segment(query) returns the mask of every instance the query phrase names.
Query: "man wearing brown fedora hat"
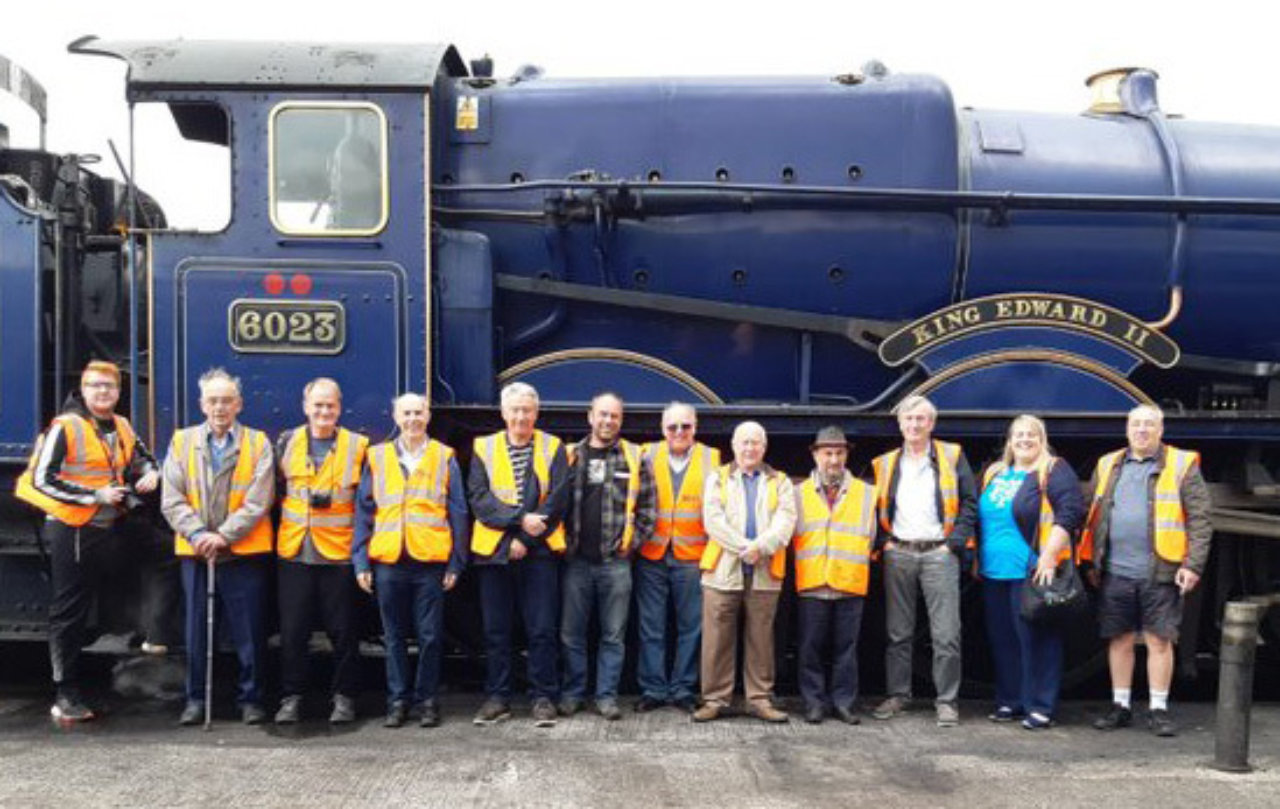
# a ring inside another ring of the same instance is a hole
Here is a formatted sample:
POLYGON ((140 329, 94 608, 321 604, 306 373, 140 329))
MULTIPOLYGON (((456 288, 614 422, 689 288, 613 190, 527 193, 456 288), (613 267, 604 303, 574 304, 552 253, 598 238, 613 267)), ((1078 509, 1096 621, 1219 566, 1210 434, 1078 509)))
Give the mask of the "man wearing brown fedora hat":
POLYGON ((820 429, 811 447, 815 469, 796 490, 798 516, 794 540, 800 638, 799 683, 807 722, 819 724, 830 711, 847 724, 859 724, 855 706, 858 693, 857 647, 865 596, 868 589, 870 556, 875 534, 875 487, 853 477, 847 469, 849 445, 841 428, 833 425, 820 429), (827 685, 825 650, 830 645, 830 689, 827 685))

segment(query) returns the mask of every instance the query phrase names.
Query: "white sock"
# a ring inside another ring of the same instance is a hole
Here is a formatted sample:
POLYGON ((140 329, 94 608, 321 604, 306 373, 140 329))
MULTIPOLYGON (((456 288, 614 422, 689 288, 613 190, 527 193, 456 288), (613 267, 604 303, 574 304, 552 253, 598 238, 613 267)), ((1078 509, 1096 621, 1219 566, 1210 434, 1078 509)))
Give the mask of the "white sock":
POLYGON ((1168 709, 1168 703, 1169 691, 1158 691, 1152 690, 1150 693, 1150 708, 1152 711, 1168 709))
POLYGON ((1113 689, 1113 702, 1119 705, 1123 708, 1127 709, 1131 709, 1131 689, 1113 689))

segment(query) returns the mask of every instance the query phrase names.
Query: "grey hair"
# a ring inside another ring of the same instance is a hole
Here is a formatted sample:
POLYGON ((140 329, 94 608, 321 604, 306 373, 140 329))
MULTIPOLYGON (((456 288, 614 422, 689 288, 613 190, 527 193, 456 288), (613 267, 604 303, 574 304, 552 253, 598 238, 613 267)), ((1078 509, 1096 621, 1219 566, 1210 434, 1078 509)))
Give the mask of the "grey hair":
POLYGON ((412 392, 406 392, 394 397, 391 402, 393 413, 397 411, 401 404, 411 400, 416 400, 421 401, 429 410, 429 403, 427 403, 426 397, 421 394, 412 392))
POLYGON ((901 415, 915 410, 922 407, 927 411, 932 420, 936 420, 938 411, 933 403, 926 397, 922 395, 911 395, 900 402, 892 411, 894 415, 901 415))
POLYGON ((232 376, 223 367, 215 367, 208 370, 201 375, 198 380, 198 386, 200 390, 202 399, 206 394, 207 388, 212 384, 216 382, 225 382, 230 384, 235 388, 237 396, 242 396, 242 392, 241 383, 239 377, 232 376))
POLYGON ((338 382, 332 378, 326 377, 317 377, 309 382, 304 388, 303 393, 304 402, 317 387, 331 387, 335 392, 340 401, 342 398, 342 391, 338 382))
POLYGON ((744 421, 735 427, 732 437, 732 443, 737 444, 740 438, 745 438, 748 433, 757 433, 763 442, 767 444, 767 434, 763 426, 759 423, 755 421, 744 421))
POLYGON ((539 402, 539 397, 535 388, 527 383, 521 382, 512 382, 502 388, 500 395, 500 401, 501 407, 505 409, 517 399, 524 398, 531 398, 536 406, 539 402))
POLYGON ((1161 408, 1153 404, 1148 404, 1144 403, 1136 406, 1128 413, 1127 420, 1139 415, 1146 414, 1153 418, 1157 424, 1163 424, 1164 414, 1161 408))
POLYGON ((697 417, 697 412, 695 407, 691 404, 676 401, 672 401, 664 408, 661 418, 661 422, 665 424, 669 416, 679 410, 687 410, 694 415, 695 422, 697 417))

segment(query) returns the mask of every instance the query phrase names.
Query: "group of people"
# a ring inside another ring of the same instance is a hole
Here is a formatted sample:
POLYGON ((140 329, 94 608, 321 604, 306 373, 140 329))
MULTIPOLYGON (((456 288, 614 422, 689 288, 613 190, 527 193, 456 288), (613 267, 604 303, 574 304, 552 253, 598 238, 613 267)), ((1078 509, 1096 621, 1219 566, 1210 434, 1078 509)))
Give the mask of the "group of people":
POLYGON ((1013 419, 1001 458, 977 480, 959 445, 932 438, 938 412, 926 397, 908 396, 896 410, 903 445, 873 460, 874 484, 849 473, 850 443, 837 425, 820 430, 812 445, 813 469, 800 483, 764 462, 769 440, 760 423, 744 421, 732 432, 732 460, 697 440, 696 408, 675 402, 662 412, 662 440, 642 446, 621 438, 625 403, 608 391, 591 399, 588 436, 571 446, 537 428, 539 394, 528 384, 513 382, 500 391, 504 430, 475 439, 466 480, 453 449, 429 437, 430 402, 414 393, 394 399, 395 437, 377 445, 339 425, 342 391, 334 379, 314 379, 302 392, 306 423, 271 441, 237 420, 244 404, 238 380, 217 368, 199 378, 202 424, 176 431, 161 466, 118 413, 120 371, 96 360, 81 375, 82 401, 59 416, 41 437, 16 494, 43 510, 54 584, 49 619, 56 720, 92 719, 79 688, 78 658, 94 590, 93 561, 139 497, 160 488, 162 513, 173 530, 185 596, 187 672, 182 725, 206 721, 209 608, 214 604, 239 659, 236 701, 246 724, 267 721, 262 682, 270 559, 275 558, 283 693, 273 721, 287 725, 301 720, 312 624, 318 617, 335 649, 330 722, 341 725, 357 717, 360 591, 375 596, 386 638, 387 727, 438 725, 444 598, 464 573, 475 576, 484 628, 486 696, 473 721, 485 726, 511 717, 515 629, 523 625, 533 722, 548 727, 588 706, 610 721, 622 718, 618 692, 633 594, 639 635, 637 713, 674 705, 699 722, 717 720, 731 708, 741 634, 745 712, 767 722, 789 721, 775 701, 774 621, 790 555, 798 598, 799 682, 805 721, 859 723, 858 641, 873 562, 882 562, 887 615, 887 696, 871 714, 887 721, 909 708, 918 601, 924 599, 932 642, 937 725, 956 726, 961 675, 960 581, 965 569, 982 579, 986 630, 998 680, 991 719, 1037 730, 1054 724, 1062 665, 1061 628, 1027 622, 1019 608, 1025 587, 1051 581, 1073 553, 1100 592, 1100 632, 1107 639, 1115 704, 1094 726, 1106 730, 1131 724, 1135 638, 1141 632, 1147 651, 1151 730, 1162 736, 1177 732, 1167 708, 1182 598, 1198 582, 1210 548, 1209 499, 1196 454, 1162 444, 1162 413, 1146 404, 1128 414, 1128 446, 1099 459, 1088 508, 1072 467, 1051 453, 1043 421, 1028 415, 1013 419), (594 678, 588 671, 589 630, 598 626, 594 678), (410 668, 406 638, 418 646, 417 668, 410 668))

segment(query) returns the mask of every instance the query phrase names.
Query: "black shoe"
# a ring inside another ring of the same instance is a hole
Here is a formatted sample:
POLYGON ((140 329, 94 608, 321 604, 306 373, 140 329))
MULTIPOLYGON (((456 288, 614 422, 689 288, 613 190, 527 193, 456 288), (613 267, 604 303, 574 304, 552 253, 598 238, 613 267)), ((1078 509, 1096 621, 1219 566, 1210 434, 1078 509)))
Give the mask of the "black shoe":
POLYGON ((408 712, 407 705, 404 701, 397 700, 391 703, 388 709, 386 717, 384 721, 383 726, 387 728, 398 728, 403 726, 406 720, 408 712))
POLYGON ((483 703, 473 719, 473 724, 487 726, 510 718, 511 714, 508 704, 496 698, 490 698, 483 703))
POLYGON ((822 706, 818 705, 814 705, 806 708, 804 716, 805 721, 810 724, 821 724, 825 718, 826 712, 822 706))
POLYGON ((606 720, 611 721, 616 721, 622 719, 622 713, 616 700, 612 699, 605 699, 597 702, 596 708, 600 716, 606 720))
POLYGON ((1117 703, 1113 703, 1108 713, 1093 722, 1093 727, 1098 730, 1108 731, 1130 726, 1132 722, 1132 712, 1130 708, 1123 707, 1117 703))
POLYGON ((698 699, 692 695, 679 698, 674 702, 675 707, 686 713, 691 714, 698 709, 698 699))
POLYGON ((583 708, 583 704, 582 700, 571 697, 565 697, 556 705, 558 714, 563 717, 571 717, 577 713, 583 708))
POLYGON ((337 725, 344 724, 348 724, 354 721, 356 717, 355 705, 354 701, 351 697, 341 694, 335 694, 333 700, 333 706, 331 714, 329 718, 329 723, 337 725))
POLYGON ((436 702, 431 699, 422 703, 419 709, 419 726, 425 728, 434 728, 439 726, 441 721, 439 708, 436 702))
POLYGON ((1153 734, 1159 737, 1173 737, 1177 735, 1178 730, 1176 725, 1167 709, 1157 709, 1150 712, 1148 719, 1149 728, 1153 734))
POLYGON ((275 724, 282 725, 289 725, 299 723, 302 704, 302 697, 297 695, 291 695, 283 698, 274 719, 275 724))
POLYGON ((92 720, 95 716, 94 712, 74 696, 61 695, 56 698, 55 703, 51 706, 50 713, 54 721, 66 724, 82 722, 92 720))
POLYGON ((557 710, 551 700, 545 697, 541 697, 534 700, 531 712, 535 727, 542 728, 546 728, 555 727, 557 723, 557 710))
POLYGON ((184 726, 193 726, 202 724, 205 718, 205 714, 203 704, 196 702, 186 703, 178 721, 179 725, 184 726))
POLYGON ((634 705, 634 711, 638 713, 647 713, 661 708, 665 705, 664 701, 648 696, 642 696, 634 705))
POLYGON ((255 703, 246 703, 241 708, 241 717, 243 724, 253 726, 262 724, 266 719, 266 711, 259 705, 255 703))
POLYGON ((834 709, 834 716, 846 724, 853 725, 857 725, 861 724, 861 718, 857 711, 851 707, 836 706, 834 709))

